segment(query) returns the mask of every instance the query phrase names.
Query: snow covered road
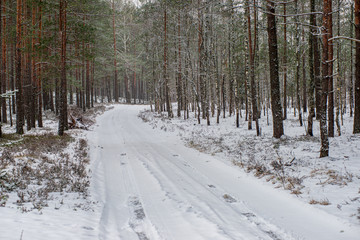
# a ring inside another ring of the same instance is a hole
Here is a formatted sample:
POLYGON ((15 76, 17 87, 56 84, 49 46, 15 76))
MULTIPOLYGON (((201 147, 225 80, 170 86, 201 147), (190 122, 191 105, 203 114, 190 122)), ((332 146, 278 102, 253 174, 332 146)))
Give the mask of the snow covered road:
POLYGON ((101 217, 99 221, 99 239, 107 240, 122 239, 128 240, 135 239, 177 239, 182 240, 217 239, 284 239, 345 240, 359 239, 360 231, 357 226, 353 226, 308 204, 299 201, 296 197, 277 189, 273 189, 255 178, 246 174, 243 170, 225 161, 186 147, 176 134, 153 129, 136 116, 145 106, 116 105, 114 109, 99 117, 97 122, 98 126, 90 135, 91 155, 94 176, 92 190, 102 205, 101 217))

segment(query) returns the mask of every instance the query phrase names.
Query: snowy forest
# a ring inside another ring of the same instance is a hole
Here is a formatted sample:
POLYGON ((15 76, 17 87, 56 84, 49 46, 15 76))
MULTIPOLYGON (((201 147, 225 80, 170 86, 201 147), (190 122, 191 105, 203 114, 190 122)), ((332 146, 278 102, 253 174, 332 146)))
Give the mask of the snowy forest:
POLYGON ((358 239, 360 230, 360 0, 82 0, 0 0, 0 240, 3 232, 6 239, 278 239, 358 239), (73 219, 80 224, 67 225, 73 219))

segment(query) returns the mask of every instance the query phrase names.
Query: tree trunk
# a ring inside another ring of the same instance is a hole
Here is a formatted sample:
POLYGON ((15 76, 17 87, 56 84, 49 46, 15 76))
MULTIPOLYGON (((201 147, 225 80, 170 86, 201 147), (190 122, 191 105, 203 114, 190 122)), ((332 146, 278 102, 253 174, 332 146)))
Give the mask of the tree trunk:
MULTIPOLYGON (((3 5, 0 4, 0 12, 2 11, 3 16, 2 17, 2 31, 0 26, 0 35, 1 37, 1 32, 3 32, 2 41, 2 67, 0 67, 1 70, 2 68, 2 81, 1 86, 2 92, 6 93, 7 87, 7 66, 7 56, 6 43, 7 45, 6 38, 6 0, 3 0, 3 5)), ((3 123, 7 123, 7 113, 6 98, 2 98, 1 102, 2 106, 2 115, 1 113, 3 123)), ((0 16, 1 18, 1 13, 0 16)))
POLYGON ((323 43, 322 66, 322 90, 321 94, 322 96, 321 100, 320 117, 320 129, 321 141, 320 158, 329 156, 329 143, 328 139, 327 118, 327 94, 329 83, 329 56, 328 39, 329 29, 328 31, 329 18, 328 16, 330 12, 329 2, 333 0, 323 0, 323 20, 322 37, 323 43))
MULTIPOLYGON (((353 133, 355 134, 360 133, 360 43, 356 41, 356 47, 355 78, 355 101, 354 114, 354 118, 353 133)), ((355 0, 355 31, 356 39, 360 40, 360 0, 355 0)))
MULTIPOLYGON (((38 103, 38 107, 37 111, 38 117, 38 127, 43 127, 42 114, 43 101, 42 100, 42 70, 41 65, 40 63, 38 67, 37 82, 37 87, 38 103)), ((42 38, 42 9, 41 5, 39 7, 39 20, 38 18, 39 23, 38 38, 38 42, 40 42, 42 38)), ((41 62, 41 54, 40 52, 38 59, 39 62, 41 62)), ((40 0, 40 4, 42 1, 40 0)))
MULTIPOLYGON (((350 113, 350 117, 353 117, 354 100, 353 91, 354 82, 353 81, 353 41, 351 41, 350 44, 350 73, 349 92, 349 97, 350 113)), ((351 10, 350 27, 350 37, 353 38, 354 12, 354 6, 352 2, 351 4, 351 10)))
POLYGON ((167 68, 167 9, 165 4, 164 13, 164 68, 163 66, 164 71, 164 75, 165 93, 166 110, 168 114, 169 119, 170 118, 173 118, 173 113, 172 111, 169 93, 169 88, 167 68))
POLYGON ((179 10, 178 17, 178 69, 177 88, 177 97, 178 103, 177 116, 180 117, 181 117, 181 111, 183 107, 182 104, 182 71, 181 60, 182 62, 181 53, 181 14, 179 10))
MULTIPOLYGON (((249 49, 250 71, 250 80, 251 96, 252 114, 252 118, 249 118, 249 121, 255 121, 256 127, 256 132, 258 137, 260 134, 260 132, 258 120, 257 97, 255 82, 255 56, 257 37, 256 24, 257 26, 256 18, 257 20, 256 14, 256 10, 254 6, 254 43, 253 41, 252 43, 251 24, 250 11, 250 7, 248 4, 248 35, 249 49)), ((254 5, 255 5, 255 0, 254 1, 254 5)))
POLYGON ((284 15, 284 46, 283 65, 284 77, 283 84, 283 119, 286 120, 287 118, 287 27, 286 8, 286 4, 283 5, 284 15))
POLYGON ((269 56, 270 73, 271 93, 271 102, 273 118, 273 136, 276 138, 280 138, 284 134, 283 127, 283 120, 281 103, 280 94, 279 71, 278 51, 277 44, 276 20, 275 17, 275 6, 273 1, 267 3, 267 10, 269 13, 267 14, 268 26, 268 34, 269 56))
POLYGON ((329 122, 328 131, 328 137, 334 137, 334 89, 333 84, 334 86, 333 79, 333 41, 329 41, 329 39, 331 39, 333 35, 333 31, 332 10, 332 1, 328 1, 329 14, 328 15, 328 39, 329 43, 328 44, 328 52, 329 54, 328 59, 329 63, 328 68, 329 66, 328 77, 328 85, 329 83, 328 90, 328 124, 329 122))
POLYGON ((115 18, 115 6, 114 2, 115 0, 112 1, 113 19, 113 34, 114 52, 114 98, 115 102, 117 102, 119 101, 119 97, 118 80, 117 63, 117 52, 116 39, 116 35, 115 18))
MULTIPOLYGON (((3 69, 2 61, 3 61, 2 55, 3 55, 2 49, 3 41, 0 41, 0 139, 2 136, 2 128, 1 113, 2 101, 5 101, 5 98, 1 97, 1 93, 2 94, 4 89, 2 88, 3 82, 4 80, 5 82, 3 71, 4 73, 5 69, 3 69)), ((1 40, 3 38, 2 33, 2 0, 0 0, 0 36, 1 40)))
MULTIPOLYGON (((314 40, 315 36, 314 35, 314 31, 316 31, 316 29, 312 28, 309 34, 309 61, 308 59, 309 65, 309 84, 308 88, 309 102, 308 126, 307 131, 307 135, 312 136, 313 136, 313 119, 315 116, 315 101, 314 97, 315 91, 315 87, 314 58, 314 40)), ((310 15, 310 25, 313 25, 315 16, 314 15, 310 15)), ((315 4, 315 0, 310 0, 311 9, 314 5, 315 4)))
MULTIPOLYGON (((296 26, 296 34, 295 38, 296 44, 296 67, 295 72, 296 92, 296 104, 298 112, 299 122, 300 126, 302 126, 303 125, 302 118, 301 101, 300 98, 301 91, 300 93, 300 70, 301 56, 300 33, 300 28, 298 24, 296 26)), ((295 11, 297 15, 298 13, 298 0, 295 0, 295 11)), ((295 17, 295 22, 299 22, 299 18, 297 17, 295 17)))
POLYGON ((61 51, 60 74, 61 81, 60 90, 60 109, 59 124, 58 133, 59 137, 64 135, 64 131, 67 127, 67 90, 66 67, 66 42, 67 44, 66 37, 66 9, 67 1, 65 0, 58 0, 60 1, 59 20, 60 29, 61 43, 61 51))
POLYGON ((23 96, 22 81, 22 65, 21 46, 22 38, 21 34, 22 16, 22 0, 17 0, 17 10, 16 31, 16 85, 16 90, 17 88, 16 97, 16 104, 17 108, 16 115, 16 133, 19 134, 23 134, 24 132, 23 128, 24 122, 23 96))

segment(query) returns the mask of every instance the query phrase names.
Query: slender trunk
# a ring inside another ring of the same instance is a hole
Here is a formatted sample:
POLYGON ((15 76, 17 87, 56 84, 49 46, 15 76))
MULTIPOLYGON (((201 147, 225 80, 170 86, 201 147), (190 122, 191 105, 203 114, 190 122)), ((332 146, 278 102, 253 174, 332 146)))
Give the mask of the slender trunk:
MULTIPOLYGON (((300 27, 297 23, 296 28, 296 37, 295 35, 296 41, 296 70, 295 74, 296 90, 296 101, 298 113, 300 127, 301 126, 303 125, 302 118, 301 104, 300 95, 300 71, 301 55, 300 28, 300 27)), ((297 15, 298 13, 298 0, 295 0, 295 11, 297 15)), ((299 18, 297 17, 295 17, 295 22, 299 22, 299 18)))
POLYGON ((320 129, 321 141, 320 158, 329 156, 329 142, 328 138, 327 119, 327 94, 329 83, 329 56, 328 39, 329 33, 328 26, 329 20, 328 16, 330 12, 329 7, 329 2, 332 0, 323 0, 323 20, 322 37, 323 43, 322 66, 322 90, 321 94, 322 96, 321 100, 320 117, 320 129))
MULTIPOLYGON (((312 15, 311 21, 310 25, 314 26, 312 33, 313 33, 312 38, 313 36, 313 45, 314 57, 313 55, 314 63, 314 71, 315 95, 316 115, 316 120, 320 120, 321 102, 321 97, 322 99, 321 92, 322 85, 321 68, 321 59, 319 45, 319 40, 317 36, 315 34, 319 31, 316 29, 317 25, 316 16, 312 15)), ((316 5, 315 0, 311 0, 311 12, 315 12, 316 11, 315 7, 316 5)))
POLYGON ((60 1, 59 20, 60 29, 61 43, 61 58, 60 69, 61 73, 60 74, 61 78, 60 93, 60 111, 59 122, 58 135, 60 136, 64 135, 64 131, 67 127, 67 91, 66 86, 67 88, 66 69, 66 9, 67 1, 65 0, 58 0, 60 1))
MULTIPOLYGON (((258 121, 257 97, 255 82, 255 55, 257 38, 256 29, 257 22, 256 21, 256 10, 254 7, 254 26, 254 42, 252 42, 251 25, 250 11, 250 7, 248 4, 248 40, 249 44, 250 76, 251 100, 252 108, 252 118, 249 118, 249 121, 253 120, 256 124, 256 132, 258 137, 260 135, 260 131, 258 121)), ((254 0, 254 4, 255 4, 255 0, 254 0)))
POLYGON ((37 55, 35 50, 36 38, 36 33, 35 29, 36 21, 36 9, 34 5, 32 8, 32 27, 34 28, 32 32, 31 47, 32 56, 31 59, 31 93, 30 98, 31 98, 30 102, 31 120, 31 127, 34 128, 36 127, 36 123, 37 97, 37 90, 38 92, 37 83, 37 74, 36 67, 35 69, 37 59, 36 55, 37 55))
MULTIPOLYGON (((303 54, 302 59, 302 83, 303 87, 302 89, 303 93, 303 97, 302 101, 303 111, 306 112, 307 112, 307 82, 306 73, 305 60, 306 62, 305 54, 303 54)), ((302 35, 303 42, 305 42, 305 32, 303 28, 302 35)), ((304 12, 304 3, 303 5, 302 12, 304 12)))
MULTIPOLYGON (((328 124, 329 122, 328 129, 328 137, 334 137, 334 102, 333 71, 333 41, 329 41, 328 45, 328 49, 329 57, 328 55, 329 66, 328 64, 329 69, 328 74, 328 85, 329 83, 328 90, 328 124)), ((328 4, 329 11, 328 18, 328 39, 331 39, 333 35, 333 31, 332 10, 332 1, 329 1, 328 4)))
POLYGON ((177 116, 180 117, 181 117, 181 111, 183 107, 182 104, 182 78, 181 53, 181 14, 179 11, 178 16, 178 70, 177 89, 177 97, 178 103, 177 116))
MULTIPOLYGON (((38 117, 38 127, 43 127, 42 114, 43 101, 42 100, 42 72, 41 63, 38 67, 37 82, 37 86, 38 92, 37 90, 38 100, 38 107, 37 111, 38 117)), ((40 4, 39 9, 39 17, 38 22, 39 20, 38 38, 38 42, 40 42, 42 38, 42 8, 40 4)), ((41 61, 41 53, 39 53, 38 57, 38 61, 42 62, 41 61)), ((40 3, 42 2, 41 0, 40 3)))
MULTIPOLYGON (((90 102, 91 104, 90 97, 90 61, 87 57, 86 62, 86 92, 85 90, 86 99, 85 104, 86 102, 86 108, 89 109, 90 109, 90 102)), ((89 43, 87 43, 86 46, 87 52, 89 52, 89 43)))
POLYGON ((165 5, 164 12, 164 65, 163 70, 164 68, 165 93, 166 111, 168 112, 168 116, 169 118, 173 118, 173 116, 170 99, 169 92, 170 92, 169 87, 167 69, 167 9, 165 5))
MULTIPOLYGON (((338 74, 336 78, 336 86, 335 90, 336 94, 335 98, 336 114, 336 119, 335 119, 337 130, 338 136, 342 135, 341 134, 340 120, 339 117, 341 109, 341 92, 342 86, 341 81, 342 83, 341 77, 342 79, 340 64, 340 56, 341 58, 340 51, 340 43, 338 40, 337 45, 337 72, 338 74)), ((337 35, 340 36, 340 12, 339 10, 337 17, 337 35)), ((341 5, 341 4, 340 0, 337 1, 338 5, 338 9, 340 9, 341 5)))
MULTIPOLYGON (((350 73, 349 92, 349 97, 350 113, 350 117, 353 117, 354 99, 354 93, 353 86, 354 88, 353 70, 353 41, 351 41, 350 44, 350 73)), ((350 25, 350 37, 353 38, 354 12, 354 6, 352 2, 351 4, 351 12, 350 25)))
POLYGON ((283 5, 284 11, 284 46, 283 65, 284 77, 283 84, 283 119, 286 120, 287 118, 287 27, 286 8, 286 4, 283 5))
MULTIPOLYGON (((356 52, 355 73, 355 97, 354 118, 353 133, 355 134, 360 133, 360 43, 356 41, 356 52)), ((360 0, 355 0, 355 31, 356 39, 360 40, 360 0)))
MULTIPOLYGON (((6 0, 3 0, 3 5, 0 4, 0 12, 2 11, 3 16, 2 19, 2 30, 0 30, 0 35, 1 37, 1 32, 3 32, 2 41, 2 66, 0 69, 2 68, 2 81, 1 86, 2 92, 6 92, 7 88, 7 66, 7 52, 6 43, 7 45, 6 38, 6 0)), ((1 102, 2 104, 2 121, 3 123, 7 123, 7 113, 6 98, 2 98, 1 102)), ((1 13, 0 16, 1 18, 1 13)))
MULTIPOLYGON (((2 61, 3 61, 2 55, 3 55, 2 49, 3 41, 0 41, 0 139, 2 136, 2 123, 1 114, 2 102, 5 101, 5 98, 1 97, 1 95, 3 92, 3 90, 5 90, 2 86, 3 81, 5 81, 3 71, 4 73, 5 69, 3 69, 2 61)), ((0 36, 1 40, 3 38, 2 33, 2 0, 0 0, 0 36)))
POLYGON ((24 132, 23 128, 24 122, 23 98, 22 79, 21 71, 22 69, 22 64, 21 49, 22 41, 21 37, 22 37, 21 33, 22 17, 22 0, 17 0, 17 10, 16 31, 16 90, 17 88, 16 97, 17 112, 16 119, 16 133, 19 134, 23 134, 24 132))
POLYGON ((114 2, 115 0, 112 1, 113 20, 112 25, 113 23, 113 35, 114 53, 114 98, 115 102, 117 102, 119 101, 119 97, 118 80, 117 63, 117 52, 116 39, 116 35, 115 18, 115 4, 114 2))
POLYGON ((268 15, 267 13, 268 27, 268 38, 269 52, 270 72, 271 94, 271 102, 273 118, 273 136, 276 138, 280 138, 284 134, 283 127, 283 116, 281 104, 280 93, 279 73, 277 39, 276 25, 275 12, 275 7, 274 2, 268 2, 267 7, 268 15))
MULTIPOLYGON (((315 91, 315 83, 314 62, 314 37, 315 39, 314 33, 314 29, 315 31, 317 30, 312 28, 309 34, 309 61, 308 59, 309 65, 309 84, 308 89, 309 101, 309 105, 308 124, 307 133, 309 136, 313 136, 313 119, 315 116, 315 101, 314 97, 315 91)), ((314 21, 315 16, 314 15, 310 15, 310 25, 312 25, 314 21)), ((315 0, 310 0, 310 5, 314 7, 315 1, 315 0)))

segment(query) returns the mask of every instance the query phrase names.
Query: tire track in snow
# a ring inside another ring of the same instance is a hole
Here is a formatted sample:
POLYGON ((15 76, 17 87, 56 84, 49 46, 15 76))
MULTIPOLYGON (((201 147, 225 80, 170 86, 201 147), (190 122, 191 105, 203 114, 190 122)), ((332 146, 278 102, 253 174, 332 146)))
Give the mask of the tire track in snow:
POLYGON ((167 134, 152 129, 136 117, 139 107, 119 105, 99 121, 98 139, 103 149, 98 149, 97 157, 104 169, 104 174, 99 174, 99 187, 105 186, 104 196, 104 208, 100 225, 100 239, 176 239, 313 239, 358 239, 358 231, 328 214, 298 201, 294 197, 263 185, 234 167, 226 164, 213 157, 184 147, 180 140, 167 134), (137 219, 137 213, 144 212, 144 219, 137 219))

